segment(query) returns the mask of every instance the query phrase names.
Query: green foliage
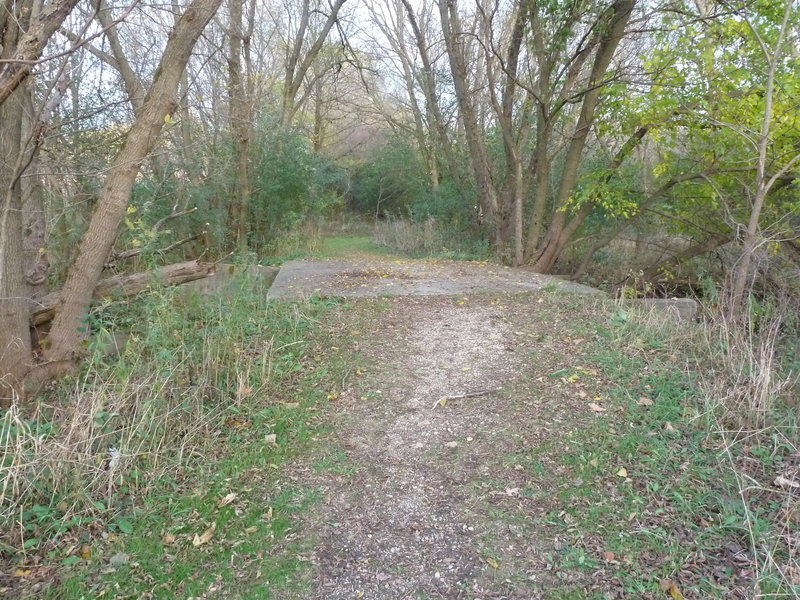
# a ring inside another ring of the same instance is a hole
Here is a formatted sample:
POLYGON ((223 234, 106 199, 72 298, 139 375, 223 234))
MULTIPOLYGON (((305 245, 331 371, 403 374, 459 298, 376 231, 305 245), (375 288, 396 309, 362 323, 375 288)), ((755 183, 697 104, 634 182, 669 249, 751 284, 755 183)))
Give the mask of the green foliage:
POLYGON ((344 206, 343 193, 347 186, 346 173, 322 157, 314 154, 311 150, 306 139, 297 134, 266 124, 265 130, 261 131, 253 153, 254 159, 252 170, 252 193, 250 209, 251 237, 251 247, 259 248, 278 233, 294 230, 313 216, 330 216, 340 211, 344 206))
MULTIPOLYGON (((62 381, 30 415, 21 415, 15 405, 0 421, 0 464, 3 468, 0 540, 4 560, 25 561, 24 554, 35 553, 40 564, 81 564, 105 569, 114 553, 134 554, 147 573, 170 580, 162 568, 165 548, 158 533, 194 531, 213 521, 230 521, 217 537, 246 538, 252 526, 260 531, 247 543, 263 545, 265 539, 282 540, 289 527, 288 516, 315 498, 308 490, 287 490, 283 500, 277 492, 271 504, 275 516, 268 522, 261 522, 263 494, 276 467, 309 443, 315 429, 307 408, 319 399, 315 386, 326 386, 327 372, 341 382, 341 373, 334 367, 322 374, 306 368, 317 317, 337 305, 314 299, 299 303, 268 302, 260 282, 243 277, 225 296, 200 296, 186 289, 165 289, 126 303, 107 302, 92 318, 93 325, 130 330, 130 339, 119 357, 106 357, 99 345, 89 347, 94 353, 79 377, 62 381), (235 489, 242 497, 253 493, 253 508, 240 519, 216 511, 217 494, 224 496, 239 476, 235 489), (308 379, 308 387, 298 388, 291 408, 279 403, 287 383, 297 384, 308 379), (247 480, 250 468, 261 467, 263 482, 256 486, 247 480), (113 448, 120 452, 119 463, 109 468, 113 448), (276 433, 278 443, 265 447, 264 438, 276 433), (182 486, 205 488, 208 495, 190 492, 182 486)), ((190 536, 174 544, 184 568, 199 574, 209 556, 193 550, 190 536)), ((151 590, 149 576, 138 580, 127 563, 118 565, 110 579, 131 589, 151 590)), ((81 597, 81 571, 69 575, 53 597, 81 597)), ((273 571, 285 578, 301 566, 297 560, 278 560, 273 571)), ((210 560, 228 564, 230 547, 224 544, 210 560)), ((206 569, 212 580, 217 569, 206 569)))
POLYGON ((369 161, 355 168, 352 178, 351 207, 357 211, 373 215, 392 214, 409 216, 412 212, 412 207, 419 202, 420 197, 428 195, 427 168, 419 154, 408 142, 398 137, 393 137, 369 161))

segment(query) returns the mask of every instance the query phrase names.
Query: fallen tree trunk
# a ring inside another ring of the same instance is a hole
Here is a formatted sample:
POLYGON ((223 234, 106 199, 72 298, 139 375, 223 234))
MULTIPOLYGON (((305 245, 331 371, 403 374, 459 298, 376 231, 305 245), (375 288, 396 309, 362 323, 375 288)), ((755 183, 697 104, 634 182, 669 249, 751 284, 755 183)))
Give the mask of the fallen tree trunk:
MULTIPOLYGON (((114 296, 119 297, 129 297, 137 294, 153 283, 158 283, 165 286, 174 286, 213 275, 215 271, 215 264, 193 260, 164 266, 149 272, 117 275, 100 280, 92 296, 96 300, 114 296)), ((37 326, 52 320, 61 298, 60 292, 56 291, 46 295, 36 301, 31 311, 31 324, 37 326)))

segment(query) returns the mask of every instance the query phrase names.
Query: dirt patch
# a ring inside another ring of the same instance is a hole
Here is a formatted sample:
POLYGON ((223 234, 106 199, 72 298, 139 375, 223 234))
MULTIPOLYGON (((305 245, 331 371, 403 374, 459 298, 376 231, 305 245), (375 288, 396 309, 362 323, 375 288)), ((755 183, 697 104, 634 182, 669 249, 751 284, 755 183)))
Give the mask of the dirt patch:
MULTIPOLYGON (((547 556, 557 541, 542 530, 536 533, 494 515, 509 503, 541 515, 547 506, 523 495, 524 484, 512 463, 498 469, 498 458, 520 446, 540 444, 558 434, 557 422, 571 409, 569 402, 558 402, 553 408, 532 395, 519 397, 527 379, 540 370, 527 364, 528 352, 552 328, 552 324, 536 323, 536 329, 522 329, 507 296, 459 298, 395 298, 360 345, 360 354, 369 358, 369 365, 356 370, 355 381, 337 400, 331 412, 337 431, 337 443, 357 470, 352 475, 298 467, 294 475, 304 484, 322 489, 325 499, 316 513, 309 515, 303 529, 316 532, 320 539, 312 559, 316 567, 315 598, 534 598, 552 577, 547 556), (538 420, 541 426, 533 430, 519 425, 538 420)), ((542 374, 550 370, 549 360, 541 362, 542 374)))

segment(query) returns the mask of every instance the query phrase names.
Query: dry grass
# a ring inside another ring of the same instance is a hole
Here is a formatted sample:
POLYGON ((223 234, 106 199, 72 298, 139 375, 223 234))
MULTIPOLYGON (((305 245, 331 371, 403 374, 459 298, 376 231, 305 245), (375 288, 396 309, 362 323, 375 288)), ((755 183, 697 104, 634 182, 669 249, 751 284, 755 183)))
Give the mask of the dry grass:
POLYGON ((374 240, 377 244, 388 247, 399 252, 412 255, 421 254, 434 254, 442 251, 445 246, 445 240, 435 219, 429 218, 420 223, 398 218, 390 218, 386 220, 377 222, 374 231, 374 240))
POLYGON ((15 400, 0 421, 0 555, 9 556, 20 550, 42 553, 60 543, 61 533, 90 524, 93 519, 112 522, 123 503, 128 512, 138 496, 163 475, 177 478, 183 464, 197 457, 219 432, 221 415, 233 411, 283 369, 292 349, 274 336, 296 329, 303 316, 296 309, 279 315, 267 308, 263 290, 254 290, 252 295, 240 288, 238 297, 230 300, 197 298, 166 289, 149 299, 143 319, 151 323, 133 335, 120 356, 109 360, 102 348, 97 348, 80 376, 60 382, 32 405, 15 400))

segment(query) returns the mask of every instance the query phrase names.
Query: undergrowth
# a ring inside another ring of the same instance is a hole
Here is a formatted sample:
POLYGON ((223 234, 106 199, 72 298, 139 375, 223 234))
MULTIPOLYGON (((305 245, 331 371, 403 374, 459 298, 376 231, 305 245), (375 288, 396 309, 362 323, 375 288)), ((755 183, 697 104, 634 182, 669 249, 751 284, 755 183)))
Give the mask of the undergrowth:
MULTIPOLYGON (((773 320, 737 333, 718 315, 701 323, 678 323, 657 312, 644 315, 615 310, 607 322, 591 330, 578 326, 579 334, 594 337, 587 356, 614 385, 607 400, 609 412, 600 414, 591 427, 572 433, 565 442, 569 450, 557 459, 579 477, 558 494, 559 508, 550 512, 549 525, 561 530, 572 541, 559 560, 559 568, 588 572, 606 568, 617 585, 632 597, 717 598, 771 598, 800 596, 799 541, 796 534, 800 511, 796 486, 800 469, 796 414, 785 402, 792 375, 780 369, 776 324, 773 320)), ((604 598, 612 596, 584 587, 571 589, 564 598, 604 598)))
POLYGON ((241 597, 247 597, 248 582, 302 585, 295 573, 302 565, 301 553, 287 540, 292 515, 317 498, 314 490, 297 488, 280 476, 281 465, 308 446, 322 426, 315 418, 314 405, 325 396, 329 377, 336 376, 340 359, 326 351, 318 318, 337 305, 331 301, 267 302, 265 290, 253 281, 243 283, 234 295, 205 297, 180 289, 159 289, 128 304, 109 302, 92 315, 94 329, 106 330, 106 341, 118 326, 131 332, 123 351, 116 357, 107 356, 103 342, 94 342, 83 373, 59 382, 32 403, 15 403, 0 422, 0 554, 3 564, 0 591, 9 594, 66 598, 94 597, 116 589, 131 597, 167 597, 200 595, 214 586, 241 587, 241 597), (263 555, 275 552, 268 566, 262 564, 263 555), (324 353, 328 354, 325 368, 317 368, 324 353))

